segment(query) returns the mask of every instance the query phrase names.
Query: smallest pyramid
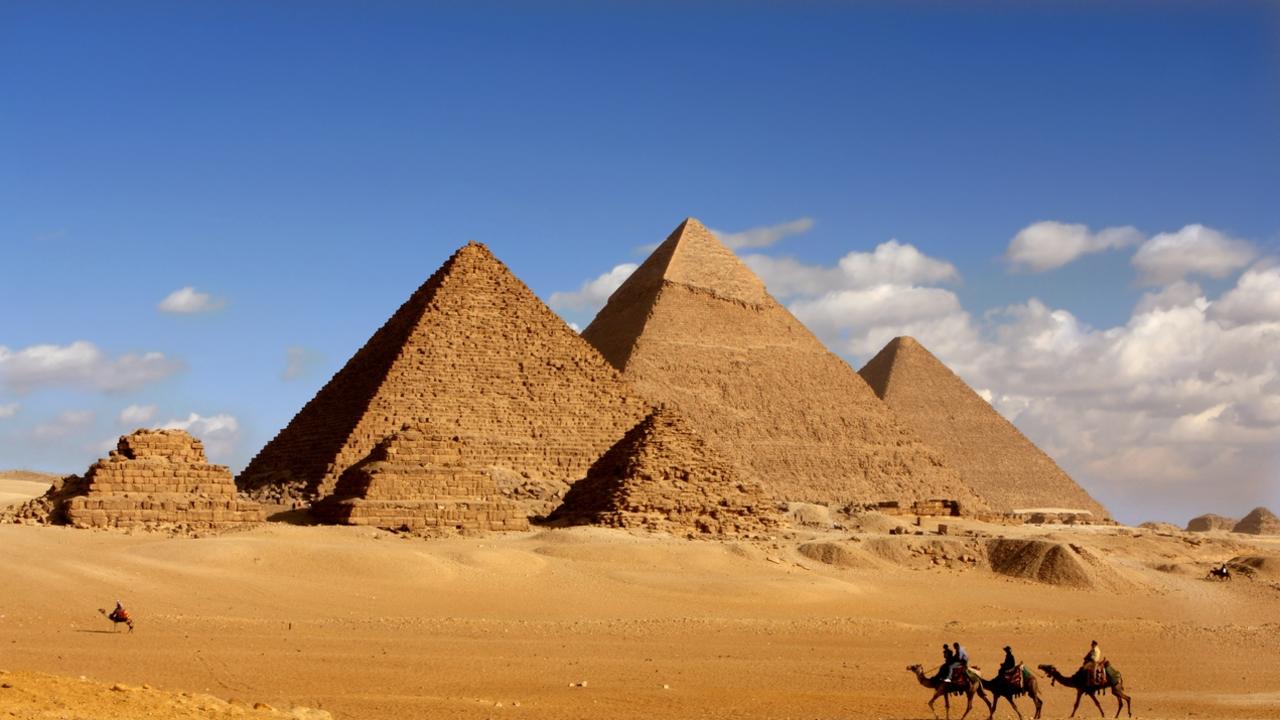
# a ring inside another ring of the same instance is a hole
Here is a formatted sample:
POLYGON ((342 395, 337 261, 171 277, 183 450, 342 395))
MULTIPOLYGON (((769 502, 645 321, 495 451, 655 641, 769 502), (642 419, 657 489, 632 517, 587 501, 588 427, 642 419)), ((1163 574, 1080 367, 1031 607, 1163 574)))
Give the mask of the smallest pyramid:
POLYGON ((222 527, 261 522, 265 518, 259 504, 238 497, 236 487, 227 466, 208 464, 201 441, 181 430, 140 430, 119 438, 116 450, 90 467, 82 479, 73 479, 50 491, 59 495, 55 516, 76 527, 136 527, 159 524, 178 523, 201 527, 222 527))
POLYGON ((520 506, 501 495, 474 438, 440 433, 425 425, 409 425, 383 439, 365 459, 349 468, 340 476, 333 495, 313 506, 313 513, 324 522, 413 530, 528 530, 528 518, 520 506))
POLYGON ((746 478, 740 469, 712 449, 672 407, 664 406, 649 414, 593 464, 585 478, 572 485, 561 506, 548 518, 575 524, 592 524, 685 534, 736 536, 762 533, 781 524, 781 518, 758 482, 746 478))
POLYGON ((1280 535, 1280 519, 1266 507, 1257 507, 1242 519, 1232 528, 1232 532, 1259 535, 1280 535))
POLYGON ((1194 518, 1189 521, 1186 527, 1187 532, 1209 532, 1219 530, 1230 530, 1237 524, 1237 520, 1225 516, 1209 513, 1194 518))

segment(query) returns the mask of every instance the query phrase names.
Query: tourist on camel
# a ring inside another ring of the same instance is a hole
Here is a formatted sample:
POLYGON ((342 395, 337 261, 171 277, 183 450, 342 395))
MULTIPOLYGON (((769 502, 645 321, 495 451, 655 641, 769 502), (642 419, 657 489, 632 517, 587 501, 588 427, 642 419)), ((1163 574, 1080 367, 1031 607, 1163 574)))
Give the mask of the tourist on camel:
POLYGON ((950 674, 954 658, 953 654, 950 647, 944 643, 942 647, 943 653, 943 662, 939 669, 935 679, 945 683, 950 681, 950 674))
POLYGON ((958 669, 963 669, 967 671, 969 659, 966 651, 958 642, 954 642, 951 653, 952 659, 951 663, 946 667, 944 680, 947 682, 952 682, 958 669))
POLYGON ((1101 684, 1105 683, 1105 675, 1102 673, 1106 663, 1097 641, 1092 640, 1090 649, 1084 658, 1082 668, 1086 673, 1087 680, 1092 684, 1101 684))
POLYGON ((1011 647, 1006 645, 1003 649, 1004 653, 1004 658, 999 668, 999 672, 1001 676, 1011 673, 1017 666, 1015 658, 1011 651, 1011 647))

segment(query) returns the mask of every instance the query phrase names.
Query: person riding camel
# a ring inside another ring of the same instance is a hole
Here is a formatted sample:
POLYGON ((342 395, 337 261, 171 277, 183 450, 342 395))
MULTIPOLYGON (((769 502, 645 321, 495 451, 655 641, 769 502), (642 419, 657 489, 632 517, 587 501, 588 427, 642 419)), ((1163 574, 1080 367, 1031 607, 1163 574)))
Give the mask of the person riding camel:
POLYGON ((954 655, 948 645, 943 644, 942 648, 943 652, 943 662, 938 671, 936 679, 945 683, 950 681, 950 673, 954 658, 954 655))
POLYGON ((969 658, 966 651, 957 641, 953 643, 952 661, 947 669, 945 677, 948 682, 953 681, 956 676, 958 670, 963 670, 967 676, 969 658))
POLYGON ((1004 658, 999 668, 1000 675, 1003 675, 1009 673, 1015 669, 1017 665, 1014 655, 1012 654, 1010 645, 1003 648, 1004 654, 1004 658))
POLYGON ((1090 649, 1084 658, 1082 668, 1087 674, 1086 676, 1092 684, 1105 684, 1105 676, 1104 674, 1105 660, 1097 641, 1092 640, 1090 649))
POLYGON ((124 608, 121 602, 117 600, 115 607, 112 612, 107 617, 114 622, 126 622, 130 619, 128 613, 124 608))

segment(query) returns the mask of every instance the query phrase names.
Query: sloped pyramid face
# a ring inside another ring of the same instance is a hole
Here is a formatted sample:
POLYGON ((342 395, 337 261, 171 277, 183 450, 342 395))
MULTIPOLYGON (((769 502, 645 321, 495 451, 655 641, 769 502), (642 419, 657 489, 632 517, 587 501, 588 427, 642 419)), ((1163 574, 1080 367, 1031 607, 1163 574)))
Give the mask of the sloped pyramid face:
POLYGON ((762 282, 695 219, 688 219, 630 276, 583 333, 641 394, 654 401, 674 404, 689 422, 762 482, 775 499, 826 503, 908 501, 942 498, 958 500, 966 513, 986 507, 939 455, 896 419, 856 372, 822 345, 801 323, 767 293, 762 282))
POLYGON ((1280 519, 1266 507, 1257 507, 1232 528, 1232 532, 1262 535, 1280 535, 1280 519))
POLYGON ((908 337, 895 338, 859 371, 875 392, 928 443, 942 451, 968 484, 995 509, 1002 512, 1025 509, 1048 508, 1089 511, 1096 520, 1110 517, 1105 508, 1071 479, 1058 465, 916 340, 908 337))
POLYGON ((751 480, 737 467, 714 449, 671 408, 666 406, 649 415, 600 458, 589 471, 587 477, 570 488, 563 503, 550 517, 572 523, 640 528, 683 534, 735 536, 764 533, 782 523, 775 506, 765 495, 759 483, 751 480))
POLYGON ((572 482, 582 477, 590 464, 650 409, 624 382, 617 372, 480 244, 470 243, 459 250, 397 311, 244 470, 236 482, 262 499, 313 499, 330 494, 343 471, 369 454, 381 440, 406 425, 422 424, 524 450, 507 459, 515 470, 548 480, 572 482))
POLYGON ((445 434, 427 426, 409 426, 389 436, 379 443, 367 458, 347 469, 340 478, 333 493, 312 507, 314 514, 329 522, 397 529, 523 530, 528 528, 527 514, 521 507, 501 495, 487 468, 491 459, 484 439, 445 434))

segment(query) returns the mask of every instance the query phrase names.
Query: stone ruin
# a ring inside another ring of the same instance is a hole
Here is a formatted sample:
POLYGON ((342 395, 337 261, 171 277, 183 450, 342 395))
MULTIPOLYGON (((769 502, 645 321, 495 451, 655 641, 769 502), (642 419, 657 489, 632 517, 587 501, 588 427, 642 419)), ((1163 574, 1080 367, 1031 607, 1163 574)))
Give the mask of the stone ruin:
POLYGON ((1259 535, 1280 535, 1280 519, 1275 514, 1265 507, 1257 507, 1244 517, 1232 528, 1232 532, 1259 535))
POLYGON ((204 528, 215 528, 257 523, 265 520, 259 504, 238 497, 236 487, 227 466, 208 464, 201 441, 181 430, 138 430, 120 438, 116 449, 90 467, 83 477, 71 476, 58 483, 43 497, 29 502, 30 519, 89 528, 111 527, 126 528, 173 524, 204 528), (39 516, 42 507, 46 512, 39 516))
POLYGON ((237 478, 238 486, 260 501, 302 505, 330 494, 345 471, 368 456, 380 442, 406 425, 429 425, 505 448, 502 466, 514 470, 535 488, 536 501, 559 496, 537 490, 538 483, 561 489, 581 477, 592 463, 651 409, 604 359, 481 244, 471 242, 457 251, 415 292, 295 417, 264 447, 237 478))
POLYGON ((380 442, 367 458, 347 469, 338 480, 334 493, 314 505, 311 512, 324 522, 370 526, 396 530, 525 530, 529 526, 526 513, 518 504, 505 498, 492 477, 484 440, 436 432, 429 425, 406 427, 380 442))
POLYGON ((957 499, 969 513, 987 510, 986 504, 947 463, 945 457, 899 420, 850 366, 826 348, 798 319, 768 293, 763 282, 695 218, 686 219, 611 296, 582 335, 648 400, 677 406, 690 425, 714 443, 729 459, 759 479, 773 499, 832 505, 886 500, 913 501, 941 497, 957 499))
POLYGON ((742 536, 763 534, 782 524, 778 511, 757 482, 748 478, 741 470, 717 452, 671 407, 662 407, 646 417, 592 465, 585 478, 572 485, 562 505, 549 517, 550 521, 663 531, 681 535, 742 536))
POLYGON ((1209 532, 1221 530, 1226 531, 1230 531, 1237 524, 1238 520, 1228 517, 1212 513, 1208 513, 1191 519, 1186 526, 1186 531, 1191 532, 1209 532))

